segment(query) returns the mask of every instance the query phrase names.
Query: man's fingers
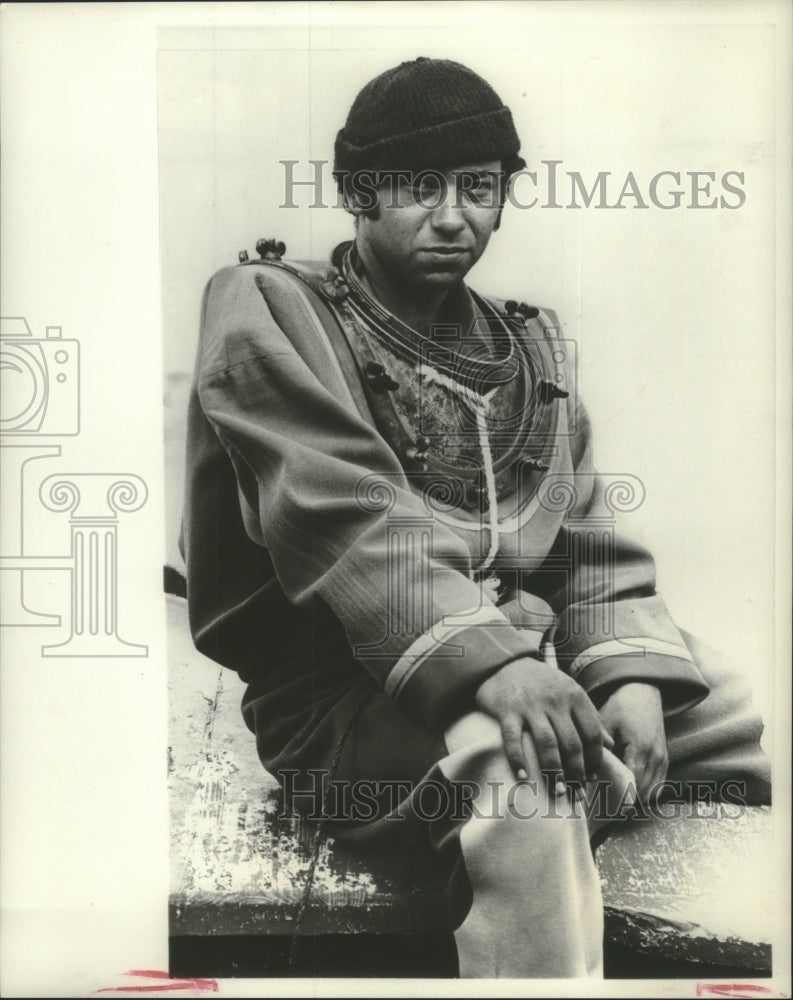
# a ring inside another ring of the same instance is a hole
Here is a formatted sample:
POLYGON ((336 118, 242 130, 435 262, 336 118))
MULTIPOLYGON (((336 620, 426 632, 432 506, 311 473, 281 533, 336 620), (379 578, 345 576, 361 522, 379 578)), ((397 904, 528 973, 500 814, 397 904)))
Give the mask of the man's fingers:
POLYGON ((583 753, 586 780, 596 780, 601 768, 605 739, 608 738, 611 750, 615 744, 604 730, 600 718, 591 703, 587 703, 573 709, 573 717, 580 737, 583 753))
POLYGON ((562 776, 564 771, 556 732, 545 715, 528 716, 528 730, 533 742, 538 760, 539 767, 542 772, 550 772, 554 775, 562 776))
POLYGON ((572 782, 583 785, 587 779, 587 773, 584 750, 581 737, 571 717, 552 717, 552 724, 556 734, 563 773, 563 780, 568 783, 572 782))
POLYGON ((501 721, 502 738, 505 754, 510 767, 516 778, 523 781, 528 775, 528 768, 523 749, 523 719, 517 715, 511 715, 501 721))
POLYGON ((647 796, 652 783, 655 768, 651 761, 649 752, 629 745, 625 752, 625 763, 633 772, 635 776, 637 793, 643 802, 647 800, 647 796))
POLYGON ((653 786, 657 785, 664 781, 666 777, 669 763, 667 752, 661 752, 656 758, 655 764, 650 781, 649 793, 653 786))
POLYGON ((624 757, 626 765, 635 773, 637 791, 642 801, 647 801, 653 786, 665 779, 668 767, 668 756, 665 743, 647 747, 627 744, 624 757))

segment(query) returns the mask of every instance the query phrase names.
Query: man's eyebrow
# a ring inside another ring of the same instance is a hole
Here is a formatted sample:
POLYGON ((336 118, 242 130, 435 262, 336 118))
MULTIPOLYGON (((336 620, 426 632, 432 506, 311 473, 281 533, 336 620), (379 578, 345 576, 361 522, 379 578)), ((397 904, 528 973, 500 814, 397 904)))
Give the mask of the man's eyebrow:
POLYGON ((498 176, 502 172, 500 168, 474 167, 455 168, 450 172, 456 176, 478 176, 476 177, 491 179, 498 176))
POLYGON ((502 171, 495 169, 492 170, 483 168, 467 168, 453 171, 452 175, 456 180, 468 179, 470 178, 479 183, 494 183, 502 171))

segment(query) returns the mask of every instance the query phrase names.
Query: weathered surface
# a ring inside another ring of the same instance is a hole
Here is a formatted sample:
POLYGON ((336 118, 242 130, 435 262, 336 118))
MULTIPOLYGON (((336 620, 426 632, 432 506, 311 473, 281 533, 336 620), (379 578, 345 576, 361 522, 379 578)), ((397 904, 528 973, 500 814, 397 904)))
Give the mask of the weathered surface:
POLYGON ((609 937, 634 949, 682 961, 695 961, 760 970, 771 967, 770 941, 775 917, 765 904, 770 897, 771 816, 769 807, 742 809, 727 804, 699 805, 687 808, 674 818, 634 822, 617 831, 598 851, 598 865, 602 881, 609 937))
MULTIPOLYGON (((184 600, 168 596, 171 680, 169 779, 171 815, 171 935, 203 934, 291 934, 311 857, 312 833, 294 818, 279 818, 278 783, 264 771, 257 757, 253 737, 244 727, 239 706, 244 687, 233 672, 221 668, 195 651, 187 630, 184 600)), ((397 933, 436 930, 446 910, 426 871, 402 870, 397 880, 375 872, 326 843, 321 846, 310 906, 301 929, 306 933, 342 933, 359 931, 397 933)))
MULTIPOLYGON (((310 861, 312 834, 293 818, 279 818, 278 786, 258 762, 252 735, 246 731, 239 710, 243 686, 232 672, 219 667, 195 651, 187 629, 185 601, 168 596, 171 673, 170 767, 172 884, 171 889, 171 932, 172 936, 275 935, 291 934, 310 861)), ((771 826, 768 808, 739 810, 734 806, 703 806, 676 818, 627 824, 598 850, 597 860, 603 884, 608 938, 633 949, 678 960, 724 965, 758 971, 770 969, 770 938, 773 915, 767 912, 771 826)), ((330 843, 322 846, 311 900, 301 932, 308 934, 372 933, 395 934, 436 932, 444 923, 445 904, 428 871, 403 862, 401 871, 372 869, 330 843)))

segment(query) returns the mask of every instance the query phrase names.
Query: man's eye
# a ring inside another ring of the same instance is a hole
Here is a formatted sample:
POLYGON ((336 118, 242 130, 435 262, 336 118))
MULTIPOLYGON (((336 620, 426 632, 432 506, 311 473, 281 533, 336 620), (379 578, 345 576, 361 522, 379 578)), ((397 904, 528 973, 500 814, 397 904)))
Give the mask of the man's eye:
POLYGON ((414 196, 423 199, 436 197, 441 191, 441 183, 438 178, 430 177, 416 179, 413 183, 412 188, 414 196))
POLYGON ((469 192, 475 195, 482 196, 493 192, 493 183, 492 179, 486 176, 478 176, 471 178, 461 180, 460 187, 461 191, 469 192))

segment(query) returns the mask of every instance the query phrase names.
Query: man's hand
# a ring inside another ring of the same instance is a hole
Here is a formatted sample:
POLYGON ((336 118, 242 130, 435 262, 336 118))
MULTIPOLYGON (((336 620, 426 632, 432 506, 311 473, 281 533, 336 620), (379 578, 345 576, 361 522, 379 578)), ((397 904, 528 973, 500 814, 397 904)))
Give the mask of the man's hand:
POLYGON ((595 779, 601 765, 604 741, 608 747, 613 745, 601 722, 596 709, 583 689, 551 662, 543 662, 527 657, 510 662, 481 684, 476 695, 476 706, 500 723, 506 756, 516 777, 523 779, 528 776, 529 764, 524 753, 523 738, 524 731, 531 736, 537 753, 540 769, 560 773, 566 782, 584 782, 595 779))
POLYGON ((600 709, 600 714, 606 728, 614 740, 616 753, 634 774, 639 798, 644 802, 653 785, 665 778, 669 763, 660 690, 652 684, 632 682, 623 685, 615 690, 600 709))

